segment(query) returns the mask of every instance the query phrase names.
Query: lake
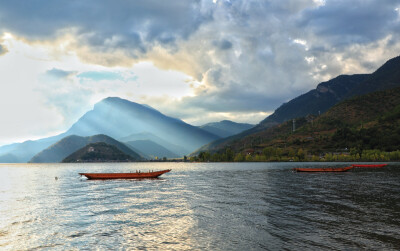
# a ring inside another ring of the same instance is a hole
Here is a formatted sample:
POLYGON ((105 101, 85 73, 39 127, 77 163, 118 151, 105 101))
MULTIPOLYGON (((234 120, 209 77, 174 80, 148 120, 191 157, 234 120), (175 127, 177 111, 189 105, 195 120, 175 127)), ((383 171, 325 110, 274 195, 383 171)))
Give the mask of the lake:
POLYGON ((290 170, 295 167, 322 166, 347 166, 343 163, 123 163, 102 164, 0 164, 0 250, 110 250, 291 250, 400 250, 400 164, 392 163, 382 169, 354 169, 344 173, 295 173, 290 170), (160 179, 136 180, 88 180, 79 176, 78 172, 129 172, 171 169, 170 173, 162 175, 160 179))

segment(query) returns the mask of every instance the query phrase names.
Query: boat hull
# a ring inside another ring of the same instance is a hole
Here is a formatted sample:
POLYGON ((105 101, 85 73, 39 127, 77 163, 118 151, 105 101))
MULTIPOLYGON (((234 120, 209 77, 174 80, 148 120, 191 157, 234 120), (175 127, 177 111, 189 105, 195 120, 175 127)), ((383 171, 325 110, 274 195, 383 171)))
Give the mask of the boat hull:
POLYGON ((125 173, 78 173, 81 175, 85 176, 89 179, 143 179, 156 178, 163 174, 171 171, 171 169, 167 169, 167 170, 158 171, 154 172, 145 172, 125 173))
POLYGON ((385 166, 387 166, 387 164, 352 164, 353 167, 364 168, 381 168, 385 166))
POLYGON ((352 169, 354 167, 352 166, 348 166, 350 167, 333 168, 293 168, 294 171, 299 172, 344 172, 352 169))

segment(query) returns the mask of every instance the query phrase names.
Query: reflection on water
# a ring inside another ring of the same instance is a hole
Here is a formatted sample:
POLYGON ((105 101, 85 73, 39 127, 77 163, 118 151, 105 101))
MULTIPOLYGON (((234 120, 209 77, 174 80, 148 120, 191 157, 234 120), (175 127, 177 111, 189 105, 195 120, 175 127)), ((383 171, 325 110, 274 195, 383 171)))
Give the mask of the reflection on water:
POLYGON ((379 249, 392 250, 400 249, 400 166, 393 164, 383 169, 355 169, 346 173, 293 173, 290 168, 306 165, 327 165, 323 163, 316 164, 292 163, 201 163, 195 164, 173 163, 128 163, 120 164, 43 164, 0 165, 0 250, 57 249, 61 250, 100 249, 186 250, 190 249, 217 250, 336 249, 379 249), (169 169, 173 171, 164 175, 158 180, 121 180, 89 181, 78 176, 78 172, 88 172, 150 170, 169 169))

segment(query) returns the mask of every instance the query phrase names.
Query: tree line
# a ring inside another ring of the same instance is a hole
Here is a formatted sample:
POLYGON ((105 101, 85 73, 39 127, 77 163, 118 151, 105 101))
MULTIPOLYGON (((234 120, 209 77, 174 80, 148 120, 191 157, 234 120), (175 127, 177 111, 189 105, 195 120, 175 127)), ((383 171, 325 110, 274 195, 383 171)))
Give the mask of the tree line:
POLYGON ((213 153, 207 152, 200 152, 198 156, 190 157, 190 161, 207 162, 285 162, 289 161, 302 162, 300 161, 309 162, 317 162, 321 161, 332 162, 338 161, 339 162, 366 161, 400 161, 400 150, 392 151, 390 152, 378 150, 363 150, 361 151, 355 148, 350 149, 337 152, 329 152, 318 155, 310 154, 306 150, 301 148, 297 149, 290 148, 284 149, 277 147, 266 147, 260 151, 254 152, 243 152, 235 153, 232 149, 228 148, 225 151, 213 153))

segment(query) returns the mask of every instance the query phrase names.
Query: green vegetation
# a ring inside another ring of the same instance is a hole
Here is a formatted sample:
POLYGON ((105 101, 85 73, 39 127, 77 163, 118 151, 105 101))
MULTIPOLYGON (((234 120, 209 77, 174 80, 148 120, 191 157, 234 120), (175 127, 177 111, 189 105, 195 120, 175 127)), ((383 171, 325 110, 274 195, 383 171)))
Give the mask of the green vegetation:
POLYGON ((277 162, 281 161, 285 162, 290 161, 300 162, 298 161, 311 162, 331 162, 340 161, 338 162, 349 161, 400 161, 400 150, 388 152, 377 150, 364 150, 361 152, 354 148, 344 152, 339 152, 327 153, 320 155, 313 155, 308 153, 305 149, 300 148, 296 151, 294 148, 287 149, 268 147, 257 153, 245 153, 239 152, 232 155, 233 151, 228 148, 227 151, 232 153, 216 153, 202 152, 197 156, 189 158, 191 161, 210 162, 277 162))

